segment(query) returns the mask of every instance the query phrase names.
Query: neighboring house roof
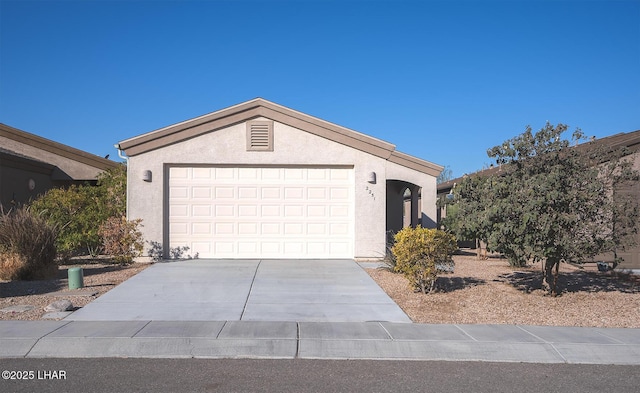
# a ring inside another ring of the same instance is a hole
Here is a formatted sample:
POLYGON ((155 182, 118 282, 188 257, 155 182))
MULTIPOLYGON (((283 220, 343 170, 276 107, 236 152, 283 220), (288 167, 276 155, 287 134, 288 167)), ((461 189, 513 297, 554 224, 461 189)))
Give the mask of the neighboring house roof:
POLYGON ((624 147, 628 148, 630 152, 634 152, 640 149, 640 130, 626 133, 620 133, 610 136, 604 137, 593 141, 590 143, 604 144, 615 148, 619 148, 624 147))
POLYGON ((2 166, 5 166, 26 169, 35 172, 50 174, 54 170, 55 166, 49 164, 44 162, 15 152, 4 148, 0 147, 0 161, 2 166))
MULTIPOLYGON (((609 146, 615 149, 622 148, 627 148, 631 154, 640 150, 640 130, 626 133, 621 133, 593 140, 584 144, 577 145, 579 146, 584 146, 588 143, 609 146)), ((466 175, 440 184, 437 187, 438 194, 448 193, 453 188, 454 184, 461 182, 466 175)), ((480 174, 486 176, 491 175, 501 170, 501 166, 492 166, 492 167, 478 171, 472 174, 480 174)))
POLYGON ((2 152, 5 157, 11 156, 47 164, 58 169, 73 180, 94 180, 96 174, 105 170, 116 167, 118 163, 60 143, 0 123, 0 140, 4 140, 2 152))
POLYGON ((403 166, 425 173, 436 176, 443 170, 442 166, 396 151, 395 145, 291 109, 260 98, 252 100, 148 133, 120 142, 119 148, 130 156, 134 156, 207 133, 258 117, 264 117, 305 131, 341 144, 346 145, 403 166))

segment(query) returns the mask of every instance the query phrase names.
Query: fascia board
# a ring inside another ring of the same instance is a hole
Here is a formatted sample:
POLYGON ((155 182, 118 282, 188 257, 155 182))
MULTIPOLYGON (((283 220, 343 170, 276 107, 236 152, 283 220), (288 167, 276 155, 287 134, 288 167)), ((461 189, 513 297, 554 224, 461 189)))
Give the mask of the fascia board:
POLYGON ((244 103, 176 124, 120 142, 119 147, 129 156, 134 156, 207 133, 258 117, 265 117, 273 120, 325 138, 383 158, 388 159, 396 146, 392 144, 287 108, 262 99, 255 99, 244 103))
POLYGON ((442 171, 445 167, 418 158, 398 151, 393 151, 388 161, 407 167, 411 169, 437 177, 442 171))

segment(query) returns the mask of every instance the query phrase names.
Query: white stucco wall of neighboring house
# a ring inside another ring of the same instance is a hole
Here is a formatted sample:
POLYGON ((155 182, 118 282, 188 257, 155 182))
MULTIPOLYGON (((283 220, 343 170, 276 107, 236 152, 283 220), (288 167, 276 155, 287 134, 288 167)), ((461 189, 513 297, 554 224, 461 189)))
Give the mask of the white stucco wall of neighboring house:
POLYGON ((355 186, 355 199, 354 258, 383 258, 385 251, 386 179, 396 179, 411 182, 422 187, 422 213, 436 221, 436 177, 388 161, 382 158, 324 138, 276 121, 273 130, 273 152, 246 151, 246 121, 130 157, 128 164, 128 219, 143 219, 142 233, 146 241, 165 242, 167 219, 164 215, 163 203, 167 203, 167 169, 169 165, 205 164, 214 165, 227 164, 233 166, 257 166, 261 165, 288 166, 316 165, 321 166, 350 166, 354 168, 355 186), (143 181, 142 177, 145 170, 152 171, 152 182, 143 181), (368 183, 368 177, 371 172, 376 172, 376 184, 368 183))

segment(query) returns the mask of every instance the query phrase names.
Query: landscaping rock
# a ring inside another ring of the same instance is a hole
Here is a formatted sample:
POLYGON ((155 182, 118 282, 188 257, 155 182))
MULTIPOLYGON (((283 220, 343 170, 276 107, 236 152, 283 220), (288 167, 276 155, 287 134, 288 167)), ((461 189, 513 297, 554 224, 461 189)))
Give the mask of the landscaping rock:
POLYGON ((44 310, 47 312, 62 312, 71 310, 73 307, 71 301, 67 300, 58 300, 46 306, 44 310))

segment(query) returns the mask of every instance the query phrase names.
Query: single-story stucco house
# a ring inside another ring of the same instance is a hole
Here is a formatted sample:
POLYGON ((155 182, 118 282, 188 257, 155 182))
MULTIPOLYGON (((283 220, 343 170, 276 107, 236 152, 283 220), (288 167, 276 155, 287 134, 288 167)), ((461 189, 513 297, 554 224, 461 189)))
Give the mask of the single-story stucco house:
POLYGON ((385 255, 386 231, 398 231, 407 223, 434 228, 436 220, 436 178, 444 167, 396 151, 394 145, 257 97, 252 100, 123 141, 117 147, 128 155, 128 219, 142 219, 142 232, 146 241, 161 243, 166 257, 170 248, 188 246, 190 254, 198 254, 200 258, 334 258, 379 259, 385 255), (404 218, 406 193, 410 194, 410 218, 404 218))
POLYGON ((96 183, 98 175, 104 171, 116 167, 118 163, 60 143, 0 123, 0 204, 6 209, 28 202, 52 188, 59 187, 67 187, 73 184, 96 183))

